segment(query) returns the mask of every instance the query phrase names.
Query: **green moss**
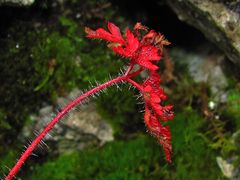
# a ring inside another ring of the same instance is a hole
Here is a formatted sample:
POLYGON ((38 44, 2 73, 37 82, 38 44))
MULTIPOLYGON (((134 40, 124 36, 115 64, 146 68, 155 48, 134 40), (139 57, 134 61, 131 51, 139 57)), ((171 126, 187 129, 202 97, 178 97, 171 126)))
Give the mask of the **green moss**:
POLYGON ((58 158, 49 160, 49 161, 41 165, 35 165, 31 174, 26 179, 55 179, 59 180, 64 179, 137 179, 194 179, 198 180, 205 179, 213 180, 218 179, 224 179, 221 174, 220 170, 217 166, 215 157, 216 155, 201 136, 201 130, 203 123, 202 119, 194 110, 187 110, 182 113, 178 113, 175 120, 170 123, 172 132, 173 146, 173 164, 168 164, 164 159, 164 155, 162 149, 155 141, 152 137, 139 135, 136 139, 125 141, 116 141, 108 144, 101 148, 90 149, 80 152, 74 152, 70 154, 61 154, 58 158))
POLYGON ((220 112, 222 117, 227 120, 231 122, 232 126, 231 129, 233 129, 235 131, 239 129, 240 129, 240 120, 239 122, 240 116, 240 93, 238 89, 237 88, 229 90, 228 95, 228 99, 226 105, 225 105, 222 107, 220 112))
POLYGON ((109 88, 105 94, 101 94, 99 98, 97 100, 97 108, 101 115, 103 117, 113 126, 115 131, 115 135, 120 136, 126 136, 128 132, 129 133, 135 133, 136 131, 140 131, 144 130, 143 115, 143 113, 139 112, 142 108, 143 110, 143 105, 138 105, 137 102, 136 98, 137 94, 136 93, 133 89, 129 91, 129 86, 127 85, 120 85, 121 91, 119 90, 115 87, 109 88))
POLYGON ((82 29, 77 29, 76 23, 65 17, 61 17, 59 20, 61 29, 61 32, 54 32, 50 34, 45 34, 44 32, 42 39, 32 50, 35 72, 41 79, 35 89, 35 91, 40 91, 49 94, 56 94, 67 91, 76 87, 83 89, 89 86, 89 81, 94 83, 95 80, 101 81, 105 80, 108 75, 114 73, 118 73, 119 68, 122 63, 116 59, 108 49, 98 44, 91 43, 88 39, 84 38, 83 31, 82 29))
POLYGON ((17 159, 19 154, 14 148, 14 147, 9 148, 8 146, 8 148, 4 147, 6 148, 5 151, 7 148, 7 152, 4 154, 0 154, 0 167, 1 171, 0 172, 1 172, 0 176, 2 176, 4 174, 8 173, 9 169, 10 168, 16 163, 16 159, 17 159))
MULTIPOLYGON (((11 129, 11 125, 6 121, 6 112, 3 111, 5 110, 0 109, 0 129, 1 133, 3 130, 7 130, 11 129)), ((1 136, 0 134, 0 138, 1 140, 1 136)))
MULTIPOLYGON (((233 114, 233 117, 234 115, 236 119, 240 119, 240 94, 239 90, 235 89, 231 91, 228 94, 228 104, 227 102, 229 113, 233 114)), ((238 126, 239 127, 240 129, 240 126, 238 126)))
POLYGON ((54 161, 47 162, 43 166, 39 166, 35 167, 33 173, 29 179, 33 179, 37 178, 44 179, 108 179, 144 179, 147 177, 152 179, 157 172, 153 172, 152 167, 154 170, 154 164, 151 163, 159 161, 159 154, 155 154, 157 148, 151 148, 152 141, 145 137, 140 137, 140 138, 126 142, 122 141, 110 143, 101 149, 90 150, 80 153, 76 152, 71 154, 66 154, 62 155, 54 161))
POLYGON ((190 109, 187 109, 181 113, 176 113, 175 120, 170 122, 170 126, 172 131, 172 135, 174 158, 175 165, 174 168, 174 173, 166 172, 167 176, 172 179, 217 179, 221 177, 221 173, 217 166, 215 158, 216 155, 213 150, 209 147, 208 142, 205 141, 202 135, 201 129, 202 129, 204 124, 204 120, 194 111, 190 109))

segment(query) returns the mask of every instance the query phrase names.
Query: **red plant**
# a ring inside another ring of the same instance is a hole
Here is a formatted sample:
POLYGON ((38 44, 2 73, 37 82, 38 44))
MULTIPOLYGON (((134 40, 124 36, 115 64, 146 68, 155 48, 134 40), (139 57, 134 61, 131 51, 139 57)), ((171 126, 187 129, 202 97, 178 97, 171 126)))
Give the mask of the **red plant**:
POLYGON ((112 23, 108 22, 108 31, 102 28, 95 30, 86 27, 85 30, 88 38, 101 39, 109 42, 108 47, 121 56, 130 60, 128 64, 128 68, 124 74, 114 79, 112 79, 90 90, 80 96, 70 103, 60 112, 57 115, 36 138, 28 147, 8 174, 5 179, 8 180, 12 179, 20 169, 26 160, 32 153, 33 151, 45 136, 54 126, 57 122, 75 106, 88 97, 100 91, 105 88, 124 81, 130 83, 139 90, 143 97, 143 101, 145 102, 145 110, 144 121, 149 131, 163 147, 167 161, 171 162, 172 147, 171 144, 171 136, 169 127, 161 125, 161 121, 167 121, 173 119, 174 116, 171 110, 173 106, 163 106, 162 102, 167 98, 163 90, 160 86, 160 76, 157 71, 158 67, 155 61, 159 61, 161 59, 163 51, 163 47, 170 44, 161 34, 147 28, 139 23, 136 24, 132 33, 128 28, 123 36, 117 26, 112 23), (141 84, 138 83, 131 78, 138 75, 144 70, 149 70, 149 77, 141 84), (135 64, 140 66, 137 70, 133 71, 135 64))

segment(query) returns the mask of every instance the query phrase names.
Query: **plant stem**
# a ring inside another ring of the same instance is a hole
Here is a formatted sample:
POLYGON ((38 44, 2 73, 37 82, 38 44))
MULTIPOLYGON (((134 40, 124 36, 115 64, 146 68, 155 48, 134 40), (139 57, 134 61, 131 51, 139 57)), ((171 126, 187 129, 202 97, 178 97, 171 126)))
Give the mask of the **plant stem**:
POLYGON ((130 65, 129 65, 127 70, 124 75, 127 76, 132 69, 134 65, 133 61, 132 63, 131 61, 130 65))
POLYGON ((127 79, 126 79, 129 83, 136 87, 140 92, 144 92, 144 90, 141 85, 129 78, 127 79))
POLYGON ((51 122, 44 128, 36 138, 28 147, 26 150, 21 156, 17 162, 6 177, 5 180, 11 180, 18 172, 26 160, 32 153, 33 151, 37 146, 40 142, 46 135, 62 117, 66 114, 75 106, 81 102, 86 98, 101 90, 114 84, 125 80, 129 78, 128 74, 123 75, 125 76, 121 76, 104 83, 94 88, 83 94, 77 98, 73 101, 68 104, 62 111, 57 114, 55 118, 53 118, 51 122))

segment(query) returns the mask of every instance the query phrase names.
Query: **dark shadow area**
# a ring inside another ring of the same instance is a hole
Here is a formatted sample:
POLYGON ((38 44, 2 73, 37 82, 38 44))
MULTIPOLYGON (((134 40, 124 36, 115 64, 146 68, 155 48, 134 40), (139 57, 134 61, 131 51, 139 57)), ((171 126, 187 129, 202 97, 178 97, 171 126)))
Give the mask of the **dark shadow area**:
POLYGON ((58 8, 53 8, 53 6, 52 1, 42 0, 44 1, 36 1, 32 6, 26 7, 21 7, 5 4, 7 5, 1 6, 0 7, 0 25, 1 29, 0 34, 0 38, 4 38, 8 36, 9 32, 9 28, 14 27, 15 22, 22 22, 32 24, 34 25, 34 22, 39 20, 41 21, 48 20, 50 16, 52 16, 58 8))
POLYGON ((167 39, 175 46, 182 46, 186 48, 191 48, 207 41, 201 32, 183 22, 179 20, 177 16, 163 1, 149 0, 144 0, 140 1, 136 0, 129 1, 125 0, 122 1, 112 0, 113 5, 117 7, 124 17, 133 21, 134 22, 142 22, 143 24, 164 34, 167 39))
MULTIPOLYGON (((207 41, 201 32, 183 22, 179 20, 177 16, 163 1, 149 0, 136 1, 138 0, 129 1, 125 0, 121 1, 111 0, 113 6, 117 8, 120 14, 127 19, 129 19, 133 22, 140 22, 147 26, 160 32, 164 34, 167 39, 175 46, 182 46, 186 48, 192 48, 198 45, 207 41)), ((0 38, 6 37, 8 29, 13 24, 17 21, 24 21, 31 22, 37 20, 47 20, 51 16, 58 13, 54 11, 60 11, 61 8, 58 3, 54 3, 53 1, 36 1, 35 4, 30 7, 20 7, 4 6, 0 7, 0 25, 1 29, 0 34, 0 38)))

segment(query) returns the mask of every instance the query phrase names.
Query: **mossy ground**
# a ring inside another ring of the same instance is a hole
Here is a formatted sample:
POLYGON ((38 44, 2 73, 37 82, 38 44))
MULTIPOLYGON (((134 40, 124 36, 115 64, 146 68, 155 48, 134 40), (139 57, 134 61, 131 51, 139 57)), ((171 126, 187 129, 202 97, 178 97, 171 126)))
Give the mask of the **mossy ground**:
MULTIPOLYGON (((38 163, 32 159, 20 175, 22 179, 93 179, 224 179, 216 163, 216 156, 232 153, 236 153, 236 149, 229 151, 230 145, 223 146, 218 144, 214 136, 214 130, 202 113, 202 101, 201 97, 203 93, 208 93, 204 85, 194 83, 182 66, 176 63, 174 73, 177 77, 178 82, 166 84, 171 89, 166 89, 169 95, 169 102, 175 104, 176 116, 174 120, 169 123, 172 132, 173 148, 173 164, 169 165, 164 160, 164 156, 160 146, 152 138, 142 134, 146 129, 143 122, 143 114, 139 112, 143 109, 143 105, 136 105, 137 101, 135 97, 139 94, 133 90, 129 92, 127 85, 123 85, 120 92, 116 87, 110 88, 106 94, 102 94, 96 101, 99 113, 114 126, 116 140, 99 149, 95 148, 69 154, 62 154, 57 157, 48 156, 48 160, 38 163)), ((118 74, 119 70, 124 64, 124 60, 121 60, 106 48, 104 43, 87 40, 84 36, 83 23, 95 28, 97 20, 103 22, 103 17, 109 19, 115 17, 114 22, 124 27, 129 25, 126 20, 118 15, 112 7, 105 9, 99 7, 108 1, 90 1, 82 5, 85 9, 91 8, 99 11, 98 17, 94 17, 94 11, 89 10, 88 14, 82 18, 80 22, 75 17, 80 1, 68 1, 71 10, 70 15, 65 12, 53 16, 49 15, 48 19, 55 19, 50 22, 34 17, 32 21, 40 22, 40 28, 33 27, 31 22, 17 21, 6 30, 11 35, 0 41, 1 45, 5 44, 0 50, 1 57, 0 66, 3 79, 0 89, 0 128, 1 132, 0 142, 6 146, 0 146, 0 165, 4 174, 9 170, 3 166, 11 167, 20 153, 22 145, 17 144, 13 145, 16 140, 16 136, 26 122, 30 113, 36 113, 40 106, 45 103, 54 104, 58 96, 67 94, 73 88, 85 89, 89 87, 89 82, 102 82, 108 78, 109 74, 113 76, 118 74)), ((236 85, 238 81, 232 81, 229 91, 229 98, 227 103, 220 106, 218 110, 221 118, 232 123, 219 126, 225 130, 224 139, 230 141, 231 134, 240 128, 239 89, 236 85)), ((49 12, 47 7, 43 6, 44 11, 49 12)))
POLYGON ((215 153, 202 138, 199 134, 199 130, 203 124, 202 118, 195 111, 189 110, 184 111, 176 116, 175 121, 170 124, 172 130, 174 154, 173 159, 174 164, 167 164, 164 159, 164 155, 160 146, 156 144, 152 137, 140 134, 136 137, 128 140, 118 140, 108 144, 101 148, 89 149, 82 152, 75 152, 68 154, 63 154, 40 165, 33 165, 30 172, 28 174, 27 179, 34 179, 38 178, 43 179, 54 179, 58 180, 63 179, 144 179, 215 179, 223 178, 217 166, 214 155, 215 153))

